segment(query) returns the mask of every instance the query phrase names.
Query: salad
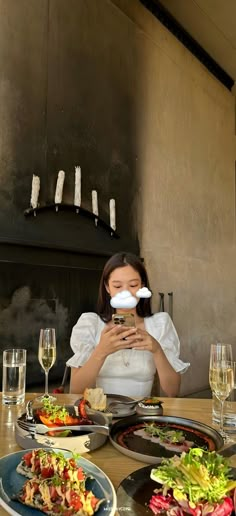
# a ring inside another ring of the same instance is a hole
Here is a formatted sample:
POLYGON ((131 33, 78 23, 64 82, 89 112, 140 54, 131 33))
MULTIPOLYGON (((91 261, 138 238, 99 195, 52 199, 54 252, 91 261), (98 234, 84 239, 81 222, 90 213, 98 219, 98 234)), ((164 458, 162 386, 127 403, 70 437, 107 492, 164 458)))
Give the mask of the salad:
POLYGON ((186 514, 190 514, 194 516, 207 516, 211 514, 217 516, 227 516, 231 514, 235 507, 236 480, 232 479, 231 469, 226 458, 216 453, 215 451, 211 452, 198 448, 191 448, 188 453, 184 452, 179 456, 175 456, 169 459, 164 459, 159 467, 151 471, 151 479, 159 483, 163 487, 155 489, 153 496, 149 502, 149 506, 154 514, 165 514, 169 516, 182 516, 186 514))
POLYGON ((184 442, 185 438, 184 434, 182 430, 173 430, 167 427, 158 427, 153 423, 151 424, 147 424, 145 427, 145 431, 148 435, 153 436, 155 436, 159 437, 160 441, 162 442, 164 441, 168 441, 172 443, 179 443, 184 442))

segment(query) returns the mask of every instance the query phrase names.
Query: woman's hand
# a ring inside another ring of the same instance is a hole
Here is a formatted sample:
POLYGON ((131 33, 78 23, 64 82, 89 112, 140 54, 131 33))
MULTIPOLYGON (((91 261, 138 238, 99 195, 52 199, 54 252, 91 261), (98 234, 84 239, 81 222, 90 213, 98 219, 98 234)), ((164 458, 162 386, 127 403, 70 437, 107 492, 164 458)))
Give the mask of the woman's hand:
MULTIPOLYGON (((160 348, 160 344, 145 330, 140 328, 136 328, 136 333, 135 342, 131 341, 130 343, 130 347, 140 350, 151 351, 149 352, 156 353, 160 348)), ((129 337, 128 336, 127 341, 129 341, 129 337)))
POLYGON ((122 349, 126 349, 132 346, 131 345, 136 343, 137 339, 137 327, 129 328, 122 325, 117 325, 107 324, 102 332, 99 343, 94 351, 93 356, 96 355, 97 357, 105 359, 109 355, 114 353, 122 349))

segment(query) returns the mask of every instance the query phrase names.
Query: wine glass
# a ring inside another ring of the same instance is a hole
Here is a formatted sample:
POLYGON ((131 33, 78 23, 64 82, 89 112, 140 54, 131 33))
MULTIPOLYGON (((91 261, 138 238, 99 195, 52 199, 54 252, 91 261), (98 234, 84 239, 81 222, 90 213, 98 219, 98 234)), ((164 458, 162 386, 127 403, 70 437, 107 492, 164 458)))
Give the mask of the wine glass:
POLYGON ((224 431, 223 427, 224 409, 224 403, 226 399, 230 394, 234 388, 234 382, 235 364, 232 360, 232 350, 231 345, 223 344, 218 343, 211 345, 210 361, 209 372, 209 381, 212 392, 220 402, 220 432, 223 438, 226 440, 228 439, 228 435, 224 431))
POLYGON ((52 401, 56 399, 54 396, 49 395, 48 390, 48 377, 49 371, 54 364, 56 359, 56 336, 54 328, 40 329, 40 334, 38 352, 38 359, 41 366, 44 370, 45 374, 45 393, 39 399, 41 400, 45 398, 52 400, 52 401))

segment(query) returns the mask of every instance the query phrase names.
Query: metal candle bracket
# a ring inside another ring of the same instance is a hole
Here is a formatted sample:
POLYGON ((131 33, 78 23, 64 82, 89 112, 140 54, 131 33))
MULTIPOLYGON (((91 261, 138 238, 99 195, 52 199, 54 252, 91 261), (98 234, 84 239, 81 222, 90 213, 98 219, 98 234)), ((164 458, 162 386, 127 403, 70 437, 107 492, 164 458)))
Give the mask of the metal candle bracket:
MULTIPOLYGON (((172 320, 173 318, 173 292, 168 292, 169 307, 168 312, 172 320)), ((159 292, 160 300, 159 308, 159 312, 164 312, 165 310, 164 299, 165 293, 163 292, 159 292)))
POLYGON ((58 204, 52 203, 54 204, 43 205, 45 206, 39 206, 36 208, 29 208, 24 211, 24 215, 27 217, 31 216, 35 216, 40 213, 40 214, 47 211, 54 211, 57 213, 60 211, 68 211, 73 212, 77 215, 81 215, 82 216, 93 220, 96 227, 100 226, 101 227, 110 234, 110 236, 117 239, 120 238, 116 231, 108 224, 102 219, 98 216, 88 210, 75 205, 63 203, 58 204))

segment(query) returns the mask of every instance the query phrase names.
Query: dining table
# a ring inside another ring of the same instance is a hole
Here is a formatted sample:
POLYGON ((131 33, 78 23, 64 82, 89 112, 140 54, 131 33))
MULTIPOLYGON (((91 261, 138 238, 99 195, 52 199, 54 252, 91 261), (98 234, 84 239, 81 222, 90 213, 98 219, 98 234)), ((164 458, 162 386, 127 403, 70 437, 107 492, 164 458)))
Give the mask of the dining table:
MULTIPOLYGON (((123 479, 136 470, 144 467, 147 463, 142 462, 123 454, 107 439, 104 445, 93 451, 83 454, 83 457, 89 460, 101 469, 109 478, 116 490, 123 479)), ((212 422, 212 399, 182 398, 178 397, 174 398, 161 397, 163 404, 163 410, 164 416, 171 416, 187 418, 217 428, 212 422)), ((0 457, 16 452, 21 450, 15 439, 15 421, 21 414, 25 412, 25 406, 27 402, 35 397, 39 396, 39 393, 32 393, 26 393, 25 403, 21 405, 7 406, 1 403, 0 432, 0 457)), ((56 403, 60 405, 72 405, 81 396, 74 394, 56 394, 57 398, 56 403)), ((0 515, 4 516, 8 513, 0 506, 0 515)), ((235 414, 236 412, 236 402, 233 402, 235 406, 235 414)), ((235 435, 235 444, 236 442, 236 433, 235 435)))

